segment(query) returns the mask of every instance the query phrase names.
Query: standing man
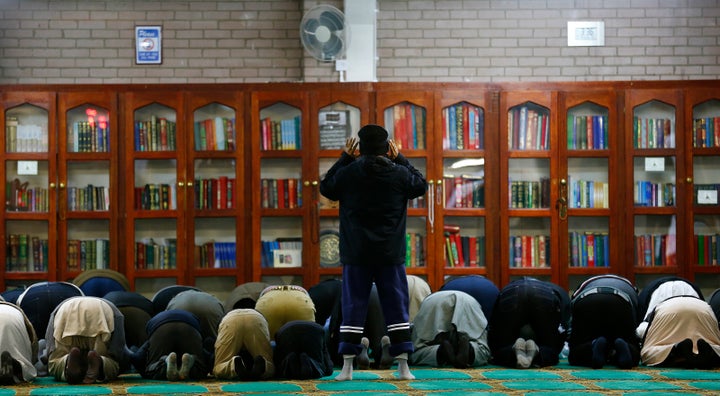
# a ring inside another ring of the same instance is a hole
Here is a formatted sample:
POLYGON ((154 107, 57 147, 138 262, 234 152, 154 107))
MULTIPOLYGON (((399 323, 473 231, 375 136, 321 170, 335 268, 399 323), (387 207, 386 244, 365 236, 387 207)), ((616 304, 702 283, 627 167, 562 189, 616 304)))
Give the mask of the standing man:
POLYGON ((393 141, 388 139, 388 131, 377 125, 365 125, 358 133, 359 141, 353 137, 347 139, 345 148, 340 158, 328 171, 320 186, 321 193, 329 199, 339 201, 340 231, 340 257, 343 264, 342 301, 342 321, 338 352, 343 355, 343 368, 336 380, 352 380, 353 358, 362 351, 361 339, 363 335, 370 293, 374 282, 376 284, 391 345, 388 352, 398 360, 398 377, 405 380, 414 379, 407 364, 408 354, 413 352, 408 311, 408 285, 405 271, 406 251, 406 226, 408 201, 424 194, 427 188, 427 183, 423 175, 401 154, 393 141))

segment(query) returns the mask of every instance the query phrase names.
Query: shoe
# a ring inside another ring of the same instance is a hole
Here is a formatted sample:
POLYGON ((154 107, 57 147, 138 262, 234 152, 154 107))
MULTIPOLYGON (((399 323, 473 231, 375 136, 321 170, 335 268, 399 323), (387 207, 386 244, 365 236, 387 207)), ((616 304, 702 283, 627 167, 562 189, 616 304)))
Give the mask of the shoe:
POLYGON ((72 347, 69 352, 66 359, 65 374, 66 381, 70 384, 78 384, 83 382, 87 368, 87 363, 84 359, 82 353, 78 347, 72 347))
POLYGON ((250 375, 252 380, 259 380, 266 371, 266 363, 265 359, 261 356, 257 356, 253 359, 253 363, 250 375))
POLYGON ((607 339, 601 336, 592 341, 592 350, 591 367, 595 369, 599 369, 603 367, 606 362, 607 352, 607 339))
POLYGON ((87 353, 88 366, 83 383, 87 384, 91 384, 102 379, 103 363, 101 358, 96 351, 92 350, 87 353))
POLYGON ((391 368, 395 360, 390 354, 389 348, 391 343, 388 336, 383 336, 381 339, 381 346, 382 350, 380 362, 378 368, 382 370, 386 370, 391 368))
POLYGON ((515 352, 516 356, 516 368, 529 368, 531 363, 526 353, 526 341, 522 338, 518 338, 513 345, 512 348, 515 352))
POLYGON ((454 367, 458 369, 464 369, 470 367, 472 362, 470 361, 469 357, 471 349, 470 345, 469 338, 466 333, 459 333, 458 338, 458 343, 455 349, 457 353, 455 361, 454 367))
POLYGON ((165 360, 166 364, 166 376, 169 381, 179 381, 179 374, 177 364, 177 354, 174 352, 170 352, 172 353, 168 354, 165 360))
POLYGON ((455 352, 454 348, 451 343, 447 340, 443 340, 439 346, 437 352, 436 358, 438 367, 442 367, 447 365, 454 366, 456 365, 455 352))
POLYGON ((0 357, 0 384, 5 385, 14 385, 14 373, 13 362, 14 360, 8 351, 3 351, 0 357))
POLYGON ((366 337, 362 337, 361 342, 361 351, 356 357, 357 366, 359 370, 365 370, 369 369, 370 365, 370 361, 368 353, 369 343, 369 339, 366 337))
POLYGON ((628 343, 622 338, 617 338, 614 342, 616 361, 617 367, 622 369, 626 369, 633 368, 634 364, 628 343))
POLYGON ((195 358, 192 354, 184 353, 181 359, 181 367, 179 373, 179 379, 182 380, 188 379, 190 371, 193 366, 195 362, 195 358))

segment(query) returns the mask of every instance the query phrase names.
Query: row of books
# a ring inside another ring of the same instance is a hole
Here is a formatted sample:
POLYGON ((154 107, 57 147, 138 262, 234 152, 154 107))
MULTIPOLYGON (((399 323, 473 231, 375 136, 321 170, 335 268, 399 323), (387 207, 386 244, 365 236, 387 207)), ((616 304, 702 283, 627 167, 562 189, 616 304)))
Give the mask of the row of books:
POLYGON ((218 242, 210 241, 199 245, 194 246, 194 263, 197 268, 236 268, 236 242, 218 242))
POLYGON ((720 234, 708 234, 706 235, 695 235, 694 237, 697 250, 697 265, 706 266, 714 266, 719 265, 718 258, 720 255, 720 234))
POLYGON ((637 149, 675 148, 675 126, 673 120, 665 118, 649 118, 633 117, 633 147, 637 149))
POLYGON ((446 107, 442 111, 442 123, 443 149, 450 150, 478 150, 484 148, 484 114, 483 109, 464 102, 446 107))
POLYGON ((412 267, 414 268, 426 266, 426 238, 423 234, 417 233, 406 233, 406 261, 405 263, 406 267, 412 267))
MULTIPOLYGON (((48 189, 37 187, 29 187, 31 188, 10 189, 6 188, 6 211, 31 212, 49 212, 49 196, 48 189)), ((7 182, 6 187, 10 185, 12 182, 7 182)))
POLYGON ((475 236, 461 235, 461 230, 459 226, 455 225, 444 225, 445 256, 445 267, 485 267, 485 236, 475 236))
POLYGON ((550 236, 542 235, 515 235, 509 237, 509 266, 512 268, 548 268, 551 262, 550 251, 550 236))
POLYGON ((48 240, 26 234, 9 234, 6 239, 6 266, 5 270, 9 272, 28 272, 47 271, 48 267, 48 240))
POLYGON ((301 149, 301 117, 297 116, 291 119, 275 120, 268 117, 261 120, 261 150, 297 150, 301 149))
POLYGON ((705 118, 698 118, 693 120, 693 147, 697 148, 714 147, 720 147, 720 117, 709 117, 705 118))
POLYGON ((68 132, 68 152, 110 152, 110 132, 108 122, 98 122, 80 121, 74 123, 72 127, 68 132))
POLYGON ((636 256, 635 261, 635 265, 639 267, 666 266, 676 266, 676 235, 672 234, 643 234, 634 236, 635 252, 636 256))
POLYGON ((135 147, 135 151, 139 152, 156 151, 172 151, 176 150, 176 122, 169 120, 165 118, 152 115, 150 120, 144 121, 136 121, 134 129, 135 147))
POLYGON ((408 208, 426 208, 426 199, 424 195, 419 197, 418 197, 408 201, 408 208))
POLYGON ((418 106, 407 102, 403 102, 386 109, 384 113, 384 118, 385 126, 389 134, 393 139, 399 149, 423 150, 426 146, 426 111, 424 107, 418 106))
POLYGON ((96 239, 82 240, 72 239, 67 241, 67 257, 66 261, 67 269, 71 271, 81 271, 95 269, 105 269, 109 268, 110 260, 110 241, 107 239, 96 239))
POLYGON ((274 240, 265 240, 261 241, 261 265, 263 268, 284 267, 298 267, 302 266, 302 238, 278 238, 274 240))
POLYGON ((173 210, 177 208, 177 203, 176 199, 177 195, 175 184, 147 184, 141 187, 135 187, 134 190, 135 208, 139 210, 173 210))
POLYGON ((215 117, 213 118, 194 122, 194 130, 195 150, 202 151, 208 150, 215 151, 231 151, 235 150, 235 118, 215 117))
POLYGON ((568 114, 567 127, 567 148, 571 150, 597 150, 608 149, 608 116, 604 115, 574 115, 568 114))
POLYGON ((676 186, 672 183, 658 183, 647 181, 637 181, 634 185, 634 203, 636 206, 659 207, 665 207, 674 206, 676 201, 676 186))
POLYGON ((67 189, 68 199, 68 210, 73 211, 105 211, 109 210, 110 205, 109 188, 105 186, 98 186, 88 185, 85 187, 70 187, 67 189))
POLYGON ((571 267, 610 267, 610 262, 609 235, 603 232, 583 232, 571 231, 569 234, 569 262, 571 267))
POLYGON ((550 144, 550 129, 549 127, 550 119, 548 110, 537 106, 522 105, 514 107, 508 111, 508 148, 512 150, 549 150, 550 144))
POLYGON ((47 128, 39 125, 25 124, 19 124, 17 117, 10 116, 6 118, 6 127, 5 142, 6 152, 48 152, 48 133, 47 128))
POLYGON ((288 208, 297 208, 302 206, 302 185, 299 179, 261 179, 261 204, 263 208, 281 209, 288 208))
POLYGON ((445 175, 443 181, 445 204, 445 208, 483 208, 485 205, 485 198, 484 179, 480 176, 465 175, 459 176, 445 175))
POLYGON ((135 243, 134 261, 136 269, 175 269, 177 264, 177 240, 173 238, 166 238, 158 243, 152 238, 144 239, 135 243))
POLYGON ((225 176, 221 176, 217 178, 199 179, 194 180, 195 209, 233 209, 233 204, 236 179, 225 176))
POLYGON ((550 207, 550 179, 544 177, 537 181, 511 181, 509 184, 509 206, 514 209, 516 208, 520 209, 527 208, 535 209, 538 208, 546 208, 550 207))
POLYGON ((568 203, 571 208, 609 208, 609 183, 600 181, 574 180, 569 177, 569 201, 568 203))
POLYGON ((699 205, 718 205, 718 196, 720 196, 720 184, 693 184, 695 203, 699 205))

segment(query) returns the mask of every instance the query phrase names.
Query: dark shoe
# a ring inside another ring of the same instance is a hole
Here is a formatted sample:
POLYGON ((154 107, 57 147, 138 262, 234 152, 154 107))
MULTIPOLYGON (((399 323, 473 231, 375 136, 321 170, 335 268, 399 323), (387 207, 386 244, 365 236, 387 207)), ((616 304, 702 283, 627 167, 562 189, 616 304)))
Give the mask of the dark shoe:
POLYGON ((471 349, 469 338, 466 333, 459 333, 458 338, 458 343, 455 348, 457 352, 454 368, 463 369, 470 367, 472 362, 470 361, 469 357, 471 349))
POLYGON ((266 371, 266 363, 265 359, 261 356, 256 356, 253 361, 252 369, 250 374, 253 380, 259 380, 266 371))
POLYGON ((103 379, 103 363, 101 358, 95 350, 90 350, 87 355, 88 366, 83 383, 87 384, 91 384, 103 379))
POLYGON ((357 368, 360 370, 365 370, 369 369, 370 365, 370 361, 368 353, 369 343, 369 339, 364 336, 361 340, 361 352, 356 356, 357 368))
POLYGON ((601 336, 592 341, 592 352, 591 367, 595 369, 599 369, 603 367, 607 360, 607 339, 601 336))
POLYGON ((172 353, 168 354, 165 360, 166 364, 166 378, 170 381, 179 381, 179 375, 177 363, 177 354, 174 352, 170 352, 172 353))
POLYGON ((382 370, 386 370, 391 368, 394 362, 394 357, 390 355, 389 347, 391 343, 388 336, 383 336, 381 339, 381 346, 382 350, 380 362, 378 368, 382 370))
POLYGON ((617 338, 614 343, 616 362, 617 367, 623 369, 628 369, 634 367, 634 363, 628 343, 622 338, 617 338))
POLYGON ((712 369, 717 367, 720 362, 720 358, 710 344, 703 339, 697 339, 698 350, 698 354, 695 359, 694 368, 701 369, 712 369))
POLYGON ((8 351, 3 351, 0 357, 0 384, 5 385, 12 385, 15 383, 13 378, 14 374, 13 362, 14 360, 8 351))
POLYGON ((438 367, 442 367, 447 365, 456 366, 455 352, 454 348, 451 343, 447 340, 443 340, 438 349, 436 357, 437 361, 438 367))
POLYGON ((70 384, 80 384, 84 379, 87 369, 87 362, 79 348, 75 347, 72 347, 67 356, 66 360, 65 373, 66 381, 70 384))

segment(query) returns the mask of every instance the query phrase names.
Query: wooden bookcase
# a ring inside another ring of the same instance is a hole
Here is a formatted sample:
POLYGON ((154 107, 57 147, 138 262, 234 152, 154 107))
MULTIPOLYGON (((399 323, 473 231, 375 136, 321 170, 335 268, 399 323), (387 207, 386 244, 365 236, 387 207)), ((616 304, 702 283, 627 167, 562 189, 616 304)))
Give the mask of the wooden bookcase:
POLYGON ((720 190, 720 81, 622 82, 574 83, 301 83, 204 85, 2 86, 0 125, 7 133, 0 147, 7 195, 27 177, 30 186, 46 192, 47 207, 40 211, 19 210, 14 197, 0 213, 0 234, 8 252, 0 258, 0 281, 5 289, 42 280, 71 280, 85 267, 71 266, 72 240, 107 240, 107 262, 94 257, 96 263, 125 273, 135 289, 148 294, 168 284, 193 284, 207 290, 228 292, 238 284, 250 281, 300 284, 307 287, 342 273, 334 253, 338 227, 338 208, 319 194, 319 181, 341 153, 345 139, 369 122, 385 126, 401 146, 401 152, 428 177, 428 193, 408 208, 408 273, 421 276, 436 290, 450 276, 482 274, 501 286, 520 276, 544 277, 571 290, 588 277, 608 273, 626 276, 641 287, 657 276, 678 275, 693 279, 706 289, 713 289, 719 280, 720 190), (9 239, 23 233, 46 241, 45 268, 18 268, 9 239), (108 126, 107 150, 79 148, 81 123, 90 121, 108 126), (138 128, 153 121, 158 130, 175 127, 172 143, 160 137, 156 144, 172 144, 164 149, 141 149, 138 128), (22 124, 21 132, 36 131, 48 147, 36 152, 13 149, 9 132, 22 124), (101 187, 110 207, 78 209, 77 193, 90 187, 101 187), (636 125, 662 124, 673 144, 654 144, 634 131, 636 125), (144 242, 164 257, 160 267, 138 265, 137 252, 144 242), (464 255, 450 261, 449 236, 464 255), (157 191, 157 202, 151 198, 143 208, 143 194, 157 191), (231 126, 233 135, 217 134, 220 126, 231 126), (530 118, 532 126, 520 128, 520 120, 530 118), (293 127, 282 134, 282 122, 293 127), (272 140, 274 124, 280 136, 272 140), (163 207, 163 187, 169 196, 163 207), (639 241, 650 240, 648 251, 639 241), (649 252, 653 261, 642 262, 649 252))

